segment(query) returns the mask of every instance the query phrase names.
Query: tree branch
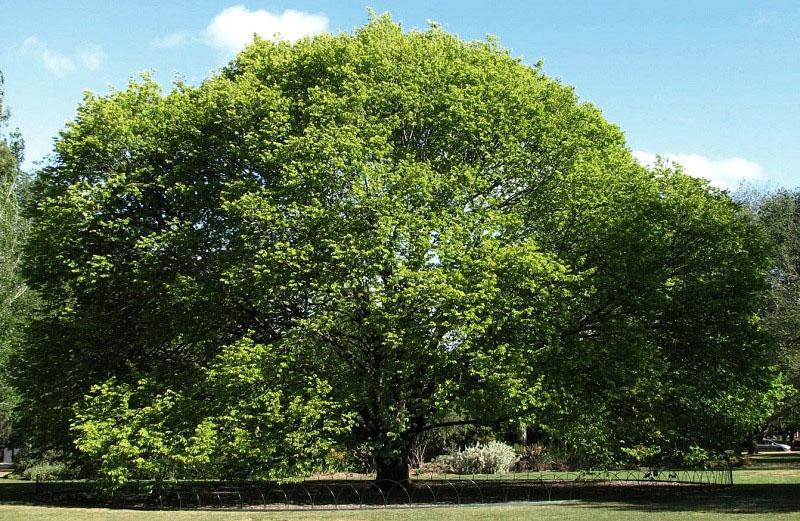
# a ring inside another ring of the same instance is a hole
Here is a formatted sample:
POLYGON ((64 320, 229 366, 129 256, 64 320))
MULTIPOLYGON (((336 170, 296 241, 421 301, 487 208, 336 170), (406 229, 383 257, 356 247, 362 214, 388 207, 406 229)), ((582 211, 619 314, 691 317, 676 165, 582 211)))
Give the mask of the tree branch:
POLYGON ((468 425, 474 425, 478 426, 487 424, 488 423, 495 423, 493 422, 483 422, 479 420, 475 419, 470 419, 466 420, 462 420, 443 422, 422 427, 419 433, 439 428, 468 425))

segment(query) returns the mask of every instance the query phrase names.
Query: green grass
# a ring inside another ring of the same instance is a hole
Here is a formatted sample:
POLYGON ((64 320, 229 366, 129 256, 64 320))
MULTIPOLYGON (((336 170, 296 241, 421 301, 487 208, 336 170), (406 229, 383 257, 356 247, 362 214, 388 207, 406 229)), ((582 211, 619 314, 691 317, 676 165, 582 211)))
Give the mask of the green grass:
POLYGON ((800 509, 798 504, 776 508, 775 504, 747 500, 739 494, 728 494, 712 499, 697 499, 673 498, 669 501, 638 503, 604 503, 468 506, 447 508, 407 508, 347 511, 262 512, 165 512, 95 509, 77 509, 0 505, 0 519, 7 521, 63 521, 77 519, 84 521, 108 520, 113 521, 237 521, 303 521, 318 520, 341 521, 405 521, 434 519, 445 521, 467 521, 485 519, 517 521, 527 520, 546 521, 566 520, 577 521, 621 521, 645 519, 655 521, 675 521, 685 519, 715 521, 734 519, 753 521, 781 520, 792 521, 800 520, 800 509))
POLYGON ((558 520, 581 521, 631 521, 643 519, 655 521, 676 521, 686 519, 708 521, 738 520, 745 521, 800 521, 800 454, 782 456, 783 460, 776 456, 765 456, 752 459, 752 464, 734 471, 734 486, 730 488, 675 495, 669 494, 648 498, 633 498, 623 501, 597 501, 527 504, 483 505, 439 508, 433 507, 374 509, 339 511, 332 510, 280 511, 259 512, 255 511, 222 512, 204 511, 146 511, 50 507, 18 504, 0 504, 0 518, 4 521, 65 521, 69 520, 92 521, 108 520, 113 521, 306 521, 314 520, 343 521, 411 521, 433 519, 445 521, 467 521, 483 519, 525 521, 554 521, 558 520))
POLYGON ((252 520, 275 521, 279 520, 294 521, 326 520, 335 521, 421 520, 434 519, 445 521, 465 521, 485 519, 504 520, 522 520, 526 519, 559 520, 618 519, 619 511, 612 508, 599 513, 604 517, 597 517, 598 511, 590 507, 568 505, 551 505, 549 506, 500 506, 478 507, 397 509, 338 512, 333 511, 256 513, 175 512, 166 513, 73 509, 48 509, 40 507, 8 507, 0 506, 0 519, 6 521, 53 520, 79 519, 86 521, 110 520, 117 521, 137 521, 166 519, 178 521, 237 521, 252 520))
POLYGON ((748 457, 750 463, 733 471, 734 484, 743 485, 796 484, 800 485, 800 452, 787 453, 781 452, 779 453, 762 453, 758 455, 748 457))
POLYGON ((734 472, 734 481, 735 485, 754 485, 787 484, 785 485, 797 484, 800 488, 800 468, 795 469, 771 469, 767 470, 757 469, 748 469, 738 470, 734 472))

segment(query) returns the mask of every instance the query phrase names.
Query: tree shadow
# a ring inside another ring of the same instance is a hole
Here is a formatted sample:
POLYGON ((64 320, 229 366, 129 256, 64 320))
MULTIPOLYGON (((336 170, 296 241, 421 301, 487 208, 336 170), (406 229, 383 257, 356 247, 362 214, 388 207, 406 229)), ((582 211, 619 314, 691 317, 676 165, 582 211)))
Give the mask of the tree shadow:
MULTIPOLYGON (((779 513, 800 512, 800 483, 796 484, 742 484, 723 489, 699 490, 673 494, 627 499, 617 497, 613 498, 614 504, 611 508, 617 508, 621 511, 657 512, 704 512, 728 514, 755 513, 779 513)), ((586 506, 608 508, 610 504, 589 500, 586 506)))
POLYGON ((414 483, 406 490, 401 490, 397 485, 380 487, 369 481, 350 481, 284 485, 282 496, 276 499, 269 489, 251 486, 239 489, 214 487, 188 486, 181 495, 167 493, 163 496, 127 494, 123 497, 101 498, 95 488, 84 482, 36 483, 0 483, 0 503, 51 505, 66 507, 184 508, 208 507, 235 508, 241 505, 280 504, 289 509, 304 504, 296 498, 307 498, 307 503, 319 507, 335 505, 378 506, 401 504, 459 504, 500 503, 509 501, 538 502, 546 503, 551 500, 580 500, 586 508, 617 509, 621 512, 706 512, 723 514, 800 512, 800 484, 741 484, 725 487, 690 486, 675 484, 628 485, 618 484, 588 483, 476 482, 468 481, 427 481, 414 483))

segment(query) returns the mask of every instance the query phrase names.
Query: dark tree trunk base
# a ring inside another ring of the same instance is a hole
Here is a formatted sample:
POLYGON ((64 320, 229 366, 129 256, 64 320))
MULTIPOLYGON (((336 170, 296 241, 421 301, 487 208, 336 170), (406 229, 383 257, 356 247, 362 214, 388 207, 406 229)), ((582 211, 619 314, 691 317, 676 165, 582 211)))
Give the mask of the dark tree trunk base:
POLYGON ((410 466, 407 458, 397 458, 395 459, 391 459, 378 461, 376 481, 389 480, 404 484, 410 482, 410 466))

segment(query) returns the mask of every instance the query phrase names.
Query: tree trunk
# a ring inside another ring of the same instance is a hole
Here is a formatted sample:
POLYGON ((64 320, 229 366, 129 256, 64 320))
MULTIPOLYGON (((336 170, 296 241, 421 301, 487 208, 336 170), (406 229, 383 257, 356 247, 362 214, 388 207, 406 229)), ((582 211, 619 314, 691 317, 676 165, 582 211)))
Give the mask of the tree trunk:
POLYGON ((410 462, 408 456, 397 456, 384 458, 377 460, 377 472, 376 481, 389 480, 405 484, 410 482, 410 462))
POLYGON ((746 440, 747 445, 747 449, 748 455, 758 454, 757 442, 756 440, 761 436, 763 436, 763 433, 761 429, 756 429, 749 434, 746 440))

